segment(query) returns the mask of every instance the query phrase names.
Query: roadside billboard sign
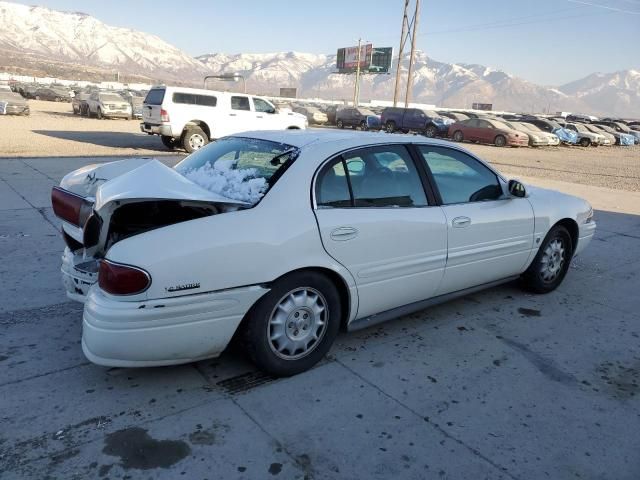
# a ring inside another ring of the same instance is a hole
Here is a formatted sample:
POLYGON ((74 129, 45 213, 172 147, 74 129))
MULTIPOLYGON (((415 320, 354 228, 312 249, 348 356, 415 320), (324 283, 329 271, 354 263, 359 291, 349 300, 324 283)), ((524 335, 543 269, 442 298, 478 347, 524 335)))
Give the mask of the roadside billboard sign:
POLYGON ((297 98, 297 88, 281 87, 279 96, 281 97, 290 98, 297 98))
MULTIPOLYGON (((389 73, 392 65, 393 47, 374 48, 372 44, 361 45, 360 54, 360 67, 361 73, 389 73)), ((347 74, 356 72, 358 64, 358 47, 338 48, 336 63, 338 73, 343 73, 347 74)))
POLYGON ((491 111, 493 106, 492 104, 479 103, 475 103, 475 101, 472 105, 472 109, 476 110, 480 110, 491 111))

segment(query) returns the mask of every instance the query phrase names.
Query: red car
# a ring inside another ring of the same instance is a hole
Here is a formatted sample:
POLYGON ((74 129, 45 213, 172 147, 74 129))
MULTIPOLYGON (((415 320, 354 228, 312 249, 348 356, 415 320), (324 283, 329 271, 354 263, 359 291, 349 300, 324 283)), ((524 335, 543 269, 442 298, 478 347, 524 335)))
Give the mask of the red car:
POLYGON ((528 146, 529 136, 526 134, 513 129, 499 121, 490 119, 470 118, 470 119, 459 121, 449 126, 449 135, 454 141, 461 142, 465 140, 477 142, 493 144, 500 147, 507 146, 528 146))

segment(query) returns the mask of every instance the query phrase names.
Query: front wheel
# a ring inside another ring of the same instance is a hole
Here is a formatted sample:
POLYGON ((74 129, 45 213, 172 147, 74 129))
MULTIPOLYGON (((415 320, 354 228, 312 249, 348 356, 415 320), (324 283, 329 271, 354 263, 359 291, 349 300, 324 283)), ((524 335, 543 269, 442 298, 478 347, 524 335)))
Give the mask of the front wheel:
POLYGON ((367 131, 368 129, 366 121, 365 122, 364 120, 360 122, 360 127, 362 131, 367 131))
POLYGON ((338 127, 336 128, 342 129, 344 128, 344 124, 342 120, 337 120, 336 126, 338 127))
POLYGON ((311 368, 328 352, 338 333, 341 313, 340 297, 336 287, 330 279, 323 275, 315 272, 298 272, 284 277, 274 283, 270 291, 253 306, 247 315, 243 329, 244 343, 248 355, 258 368, 274 376, 291 376, 311 368))
POLYGON ((388 133, 393 133, 396 129, 396 125, 394 121, 387 121, 385 125, 385 131, 388 133))
POLYGON ((464 135, 462 131, 458 130, 454 132, 452 139, 457 142, 462 142, 464 139, 464 135))
POLYGON ((536 256, 531 264, 522 277, 525 288, 536 293, 547 293, 556 289, 563 280, 568 270, 573 253, 573 247, 571 237, 567 229, 561 225, 556 225, 549 232, 545 238, 536 256))
POLYGON ((502 135, 498 135, 494 140, 494 142, 495 146, 500 147, 504 147, 506 144, 506 138, 502 135))
POLYGON ((99 108, 98 107, 96 114, 96 118, 101 120, 101 119, 105 118, 103 116, 102 110, 99 108))
POLYGON ((430 138, 434 138, 437 134, 437 128, 433 125, 429 125, 425 130, 425 135, 430 138))
POLYGON ((205 146, 209 141, 208 137, 200 127, 194 126, 187 129, 184 133, 182 137, 182 144, 184 149, 189 153, 191 153, 205 146))
POLYGON ((591 146, 590 145, 591 143, 589 139, 587 138, 581 138, 579 142, 580 146, 585 147, 591 146))

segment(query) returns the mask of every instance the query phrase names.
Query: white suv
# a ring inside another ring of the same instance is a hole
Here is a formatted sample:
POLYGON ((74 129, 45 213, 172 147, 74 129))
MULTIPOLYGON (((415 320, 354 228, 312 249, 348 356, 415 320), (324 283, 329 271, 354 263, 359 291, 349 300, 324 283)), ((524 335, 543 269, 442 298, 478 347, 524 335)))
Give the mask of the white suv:
POLYGON ((307 125, 306 117, 295 112, 281 112, 272 104, 263 98, 245 94, 198 89, 164 86, 156 86, 149 91, 144 101, 142 115, 141 131, 153 135, 160 135, 163 143, 170 149, 180 145, 189 153, 202 147, 212 140, 244 131, 298 129, 305 129, 307 125))

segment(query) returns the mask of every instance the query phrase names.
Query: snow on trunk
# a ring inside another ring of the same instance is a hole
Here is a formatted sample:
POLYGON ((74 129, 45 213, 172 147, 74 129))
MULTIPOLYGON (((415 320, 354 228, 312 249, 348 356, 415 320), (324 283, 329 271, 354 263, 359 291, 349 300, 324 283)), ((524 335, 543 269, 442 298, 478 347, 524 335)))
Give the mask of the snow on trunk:
POLYGON ((237 160, 218 160, 213 165, 206 163, 201 167, 196 169, 192 169, 184 173, 185 177, 200 186, 210 191, 230 199, 246 202, 252 204, 256 204, 266 192, 268 185, 266 179, 257 175, 257 169, 253 168, 243 169, 237 169, 237 160))

